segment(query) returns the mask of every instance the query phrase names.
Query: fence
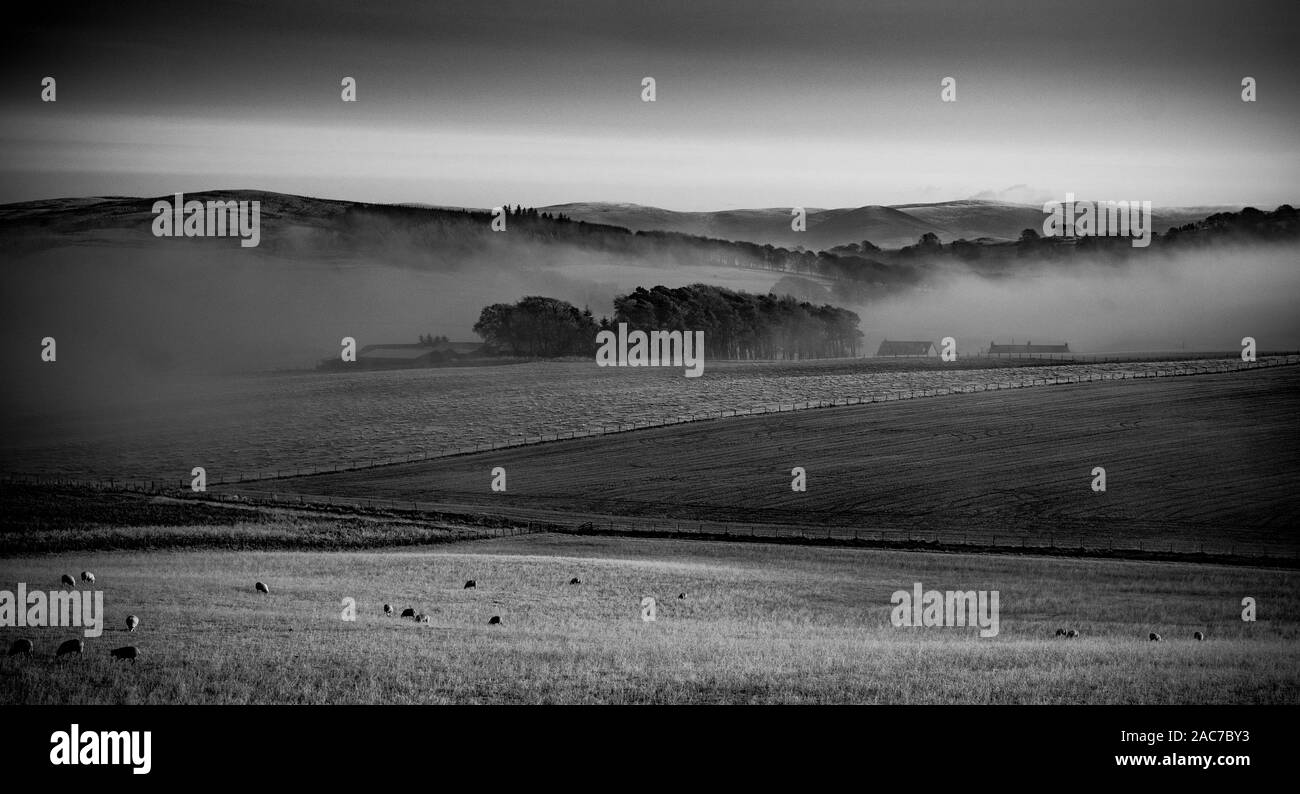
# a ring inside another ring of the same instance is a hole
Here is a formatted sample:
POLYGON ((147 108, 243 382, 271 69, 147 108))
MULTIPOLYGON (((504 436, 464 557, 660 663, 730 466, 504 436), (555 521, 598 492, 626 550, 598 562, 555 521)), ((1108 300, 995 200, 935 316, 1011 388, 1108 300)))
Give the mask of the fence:
POLYGON ((58 484, 169 496, 197 503, 224 503, 250 507, 301 508, 316 511, 381 515, 418 520, 447 522, 458 535, 471 538, 506 537, 543 533, 680 538, 928 550, 943 550, 1152 559, 1181 559, 1300 567, 1300 547, 1284 542, 1243 541, 1211 542, 1146 534, 1128 536, 1094 530, 1040 533, 1006 529, 991 533, 960 530, 928 530, 915 527, 880 529, 806 524, 680 520, 626 516, 567 516, 567 520, 530 515, 526 508, 512 513, 484 512, 473 506, 406 500, 285 493, 236 488, 196 494, 188 489, 153 489, 126 482, 112 488, 105 482, 9 476, 7 482, 58 484))

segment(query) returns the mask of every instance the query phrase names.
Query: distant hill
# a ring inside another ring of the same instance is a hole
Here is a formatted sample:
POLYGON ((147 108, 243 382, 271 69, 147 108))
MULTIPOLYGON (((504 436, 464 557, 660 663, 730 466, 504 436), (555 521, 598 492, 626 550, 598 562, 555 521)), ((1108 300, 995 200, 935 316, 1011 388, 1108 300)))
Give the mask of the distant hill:
MULTIPOLYGON (((541 210, 589 222, 619 226, 635 231, 664 231, 786 247, 825 250, 866 240, 882 248, 898 248, 915 243, 925 233, 935 233, 945 244, 960 239, 1014 241, 1026 227, 1041 230, 1044 217, 1041 206, 980 199, 964 199, 955 201, 829 209, 807 207, 807 230, 801 233, 791 230, 791 207, 744 209, 709 212, 681 212, 627 203, 576 203, 552 205, 541 210)), ((1199 221, 1215 213, 1239 211, 1240 205, 1153 209, 1154 229, 1163 233, 1166 229, 1199 221)))

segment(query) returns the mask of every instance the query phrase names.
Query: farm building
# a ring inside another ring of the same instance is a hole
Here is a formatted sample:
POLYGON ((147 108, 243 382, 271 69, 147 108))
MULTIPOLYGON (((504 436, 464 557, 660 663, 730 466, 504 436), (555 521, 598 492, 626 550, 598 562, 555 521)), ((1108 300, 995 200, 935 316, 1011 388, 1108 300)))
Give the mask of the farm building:
POLYGON ((1070 354, 1068 343, 1060 344, 1044 344, 1036 345, 1029 342, 1022 344, 998 344, 991 341, 988 353, 990 355, 1031 355, 1054 354, 1070 354))
MULTIPOLYGON (((456 342, 440 341, 435 343, 395 344, 376 344, 363 347, 357 351, 356 365, 363 369, 388 369, 432 367, 474 357, 482 353, 483 344, 476 342, 456 342)), ((322 361, 321 369, 343 369, 348 367, 335 359, 322 361)))
POLYGON ((880 345, 876 354, 877 357, 926 357, 936 355, 935 348, 932 342, 926 341, 897 341, 883 340, 880 345))
POLYGON ((382 367, 414 367, 429 366, 442 360, 446 357, 433 347, 423 344, 380 344, 363 346, 357 353, 357 363, 365 367, 371 366, 382 367))

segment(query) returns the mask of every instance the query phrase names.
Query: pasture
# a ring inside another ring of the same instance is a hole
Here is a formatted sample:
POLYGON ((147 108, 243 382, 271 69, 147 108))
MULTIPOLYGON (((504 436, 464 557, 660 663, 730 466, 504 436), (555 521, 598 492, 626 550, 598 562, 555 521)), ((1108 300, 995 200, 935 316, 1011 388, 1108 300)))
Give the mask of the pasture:
POLYGON ((699 541, 535 535, 393 551, 231 551, 77 552, 10 557, 0 561, 0 589, 56 587, 62 571, 93 570, 104 596, 108 631, 87 643, 86 656, 55 662, 52 652, 74 629, 0 629, 4 646, 23 635, 35 640, 37 657, 0 659, 0 703, 1300 703, 1300 599, 1295 572, 1188 564, 919 553, 699 541), (1000 591, 1000 634, 983 640, 973 628, 896 628, 889 622, 890 594, 918 582, 935 589, 994 589, 1000 591), (430 615, 427 626, 380 614, 384 602, 430 615), (136 665, 110 659, 109 649, 130 643, 143 652, 136 665), (1258 599, 1258 622, 1240 620, 1242 597, 1258 599), (641 597, 657 598, 657 621, 640 620, 641 597), (341 620, 343 597, 357 601, 356 621, 341 620), (123 631, 128 613, 142 618, 136 634, 123 631), (1059 627, 1079 629, 1078 640, 1053 637, 1059 627), (269 596, 253 592, 258 579, 271 585, 269 596), (1165 643, 1146 642, 1150 630, 1164 634, 1165 643))

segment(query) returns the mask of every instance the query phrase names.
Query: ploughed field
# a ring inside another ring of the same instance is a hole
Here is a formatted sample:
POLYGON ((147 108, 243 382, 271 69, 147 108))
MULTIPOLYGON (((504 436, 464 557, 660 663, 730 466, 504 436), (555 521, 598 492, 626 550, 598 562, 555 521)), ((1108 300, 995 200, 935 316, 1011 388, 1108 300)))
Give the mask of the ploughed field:
POLYGON ((244 476, 362 464, 372 459, 441 454, 466 447, 525 441, 545 435, 584 433, 730 411, 756 411, 811 402, 877 399, 935 389, 965 389, 1066 377, 1141 375, 1186 366, 1234 366, 1231 360, 1121 362, 1100 364, 972 359, 947 364, 934 360, 843 359, 826 361, 733 363, 706 361, 702 378, 684 378, 683 368, 600 368, 592 361, 550 362, 503 366, 371 372, 265 374, 254 376, 163 376, 136 380, 129 374, 88 384, 78 367, 41 367, 16 390, 0 395, 7 423, 0 440, 0 472, 53 475, 104 480, 147 479, 174 486, 189 479, 192 467, 203 466, 212 482, 244 476))
POLYGON ((54 648, 81 630, 68 628, 0 628, 4 647, 22 636, 34 640, 34 657, 0 657, 0 703, 621 703, 625 702, 854 703, 1295 703, 1300 700, 1300 591, 1293 571, 1169 563, 926 553, 702 541, 533 535, 402 551, 239 551, 73 552, 0 558, 0 589, 56 589, 62 572, 95 571, 109 629, 86 640, 84 656, 54 660, 54 648), (998 634, 984 638, 971 626, 894 627, 891 595, 920 583, 926 590, 998 591, 998 634), (426 613, 428 624, 380 614, 384 602, 426 613), (141 650, 136 664, 111 659, 109 650, 130 644, 141 650), (1244 597, 1256 599, 1257 622, 1241 621, 1244 597), (641 620, 643 597, 656 598, 656 621, 641 620), (343 621, 344 598, 356 600, 356 620, 343 621), (141 618, 137 632, 124 631, 127 614, 141 618), (1076 640, 1055 637, 1059 627, 1081 632, 1076 640), (267 582, 270 594, 255 593, 254 581, 267 582))
POLYGON ((725 526, 737 533, 925 539, 962 543, 1229 554, 1294 558, 1300 551, 1296 522, 1300 507, 1300 369, 1283 367, 1218 375, 1086 383, 723 419, 360 470, 244 484, 242 493, 297 499, 296 493, 337 500, 488 514, 594 528, 694 531, 725 526), (806 470, 806 493, 791 490, 794 467, 806 470), (1093 491, 1094 466, 1106 469, 1106 492, 1093 491), (505 493, 491 490, 497 466, 505 470, 505 493))

